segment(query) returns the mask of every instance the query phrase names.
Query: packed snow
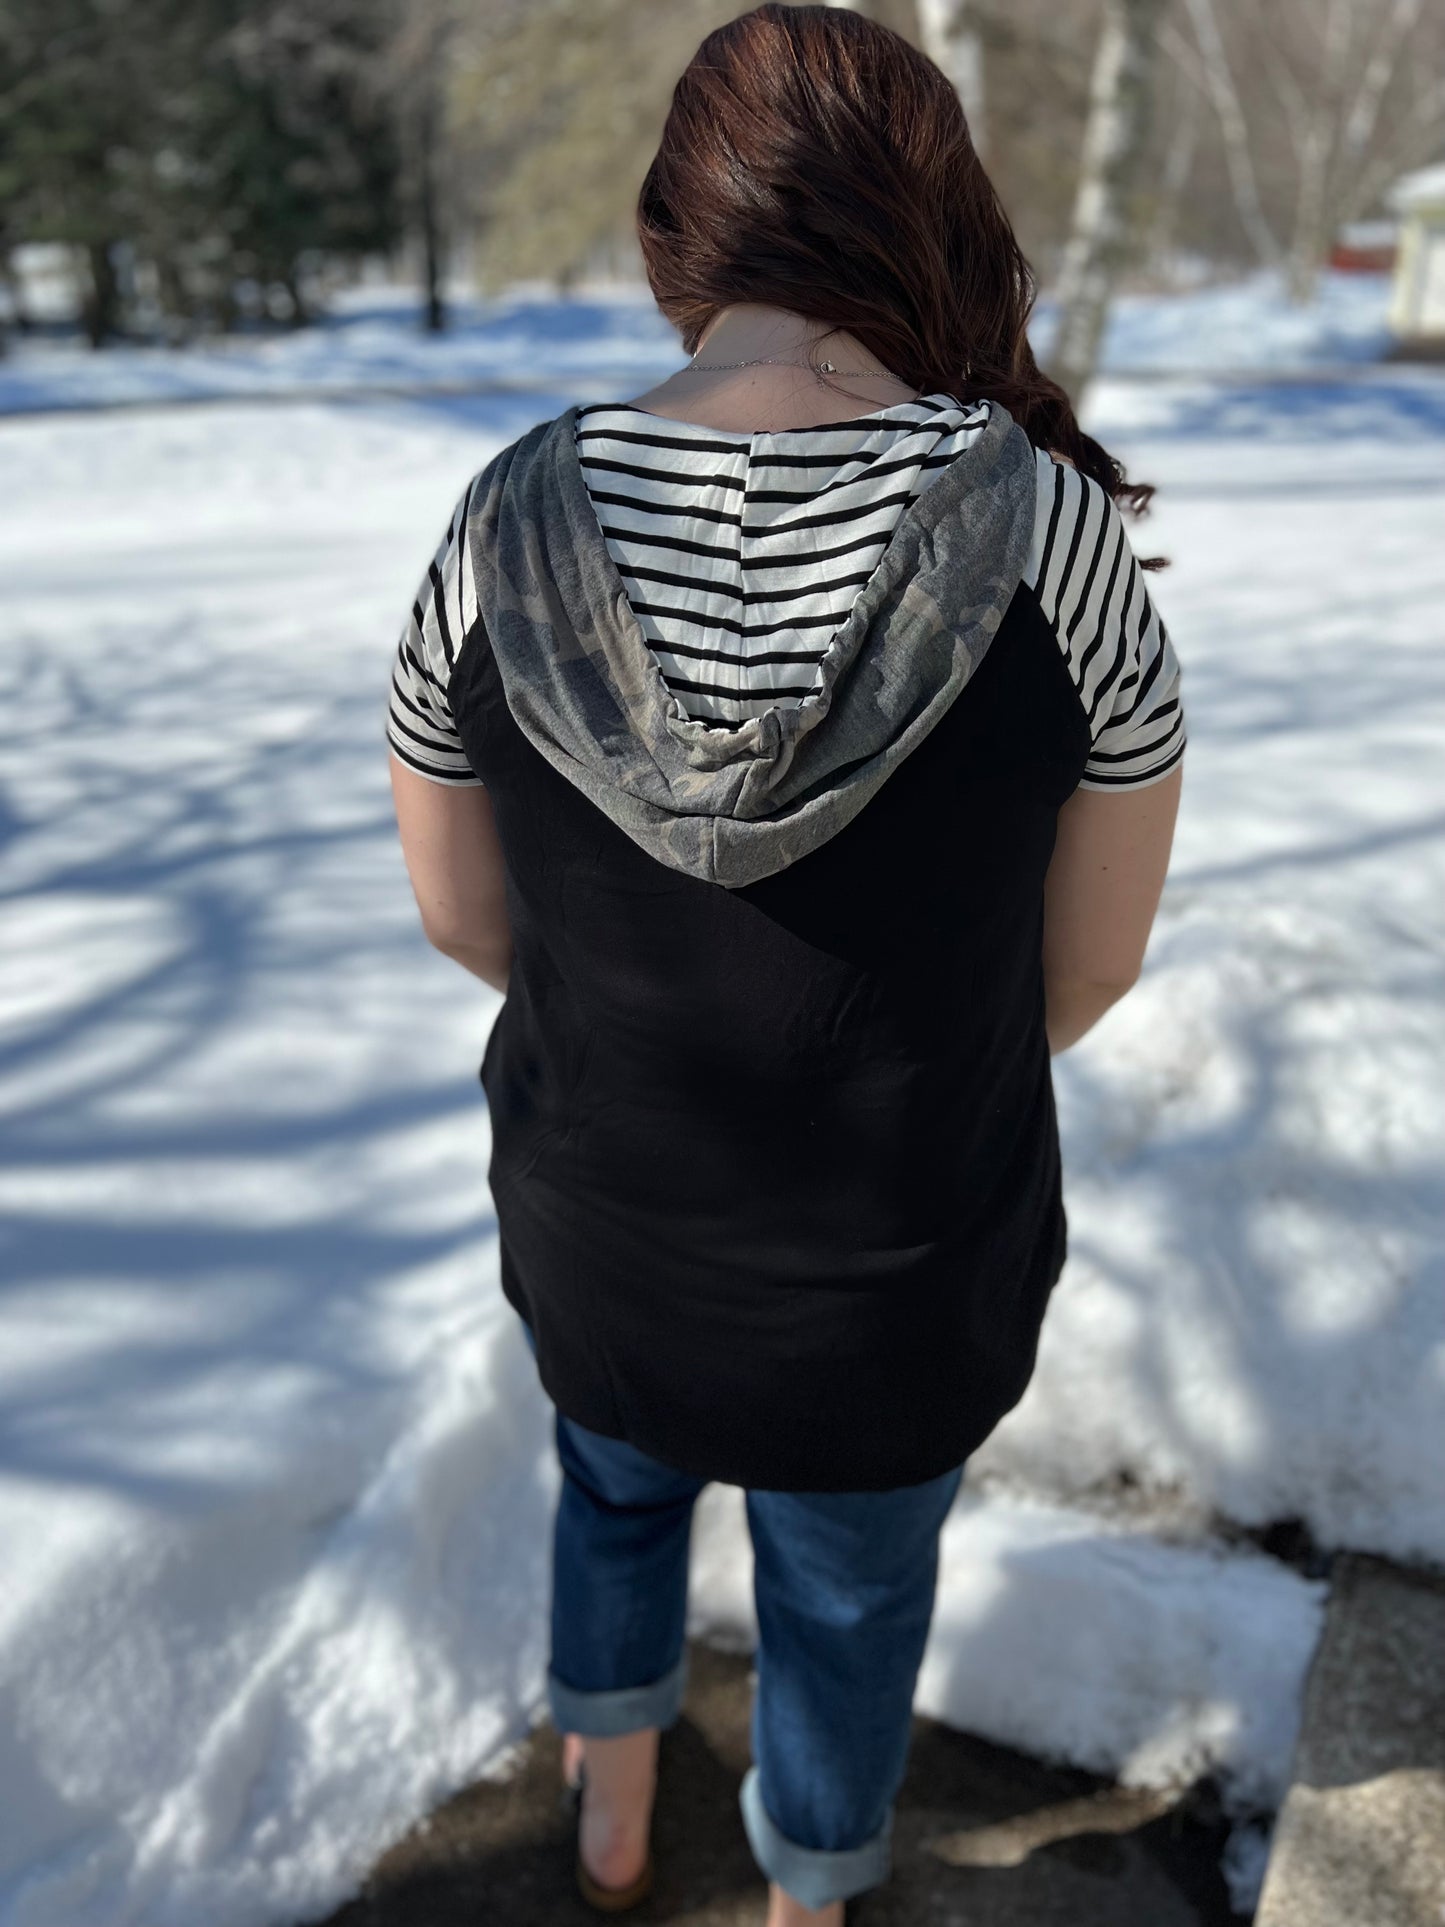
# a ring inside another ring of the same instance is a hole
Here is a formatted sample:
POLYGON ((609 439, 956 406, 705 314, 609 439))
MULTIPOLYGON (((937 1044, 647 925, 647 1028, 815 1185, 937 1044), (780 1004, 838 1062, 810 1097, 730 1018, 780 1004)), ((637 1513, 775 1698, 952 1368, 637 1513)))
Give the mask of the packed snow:
MULTIPOLYGON (((589 336, 602 300, 512 304, 516 344, 442 349, 557 384, 523 393, 69 415, 0 424, 0 564, 8 586, 0 969, 3 1456, 0 1460, 0 1917, 8 1927, 274 1927, 339 1905, 389 1842, 462 1783, 500 1771, 543 1707, 548 1536, 556 1478, 548 1405, 498 1280, 479 1061, 499 999, 423 943, 394 833, 381 728, 394 636, 461 484, 492 452, 640 350, 634 392, 677 358, 630 296, 589 336)), ((1235 1812, 1267 1813, 1283 1792, 1325 1586, 1251 1546, 1242 1530, 1296 1517, 1324 1544, 1445 1558, 1438 1466, 1445 1384, 1441 1226, 1445 1025, 1444 650, 1445 381, 1363 366, 1352 379, 1103 381, 1088 423, 1160 497, 1135 546, 1175 558, 1152 585, 1182 658, 1191 737, 1176 858, 1142 982, 1057 1066, 1072 1244, 1028 1394, 973 1461, 949 1526, 918 1708, 1000 1741, 1152 1785, 1217 1772, 1235 1812)), ((729 1643, 753 1637, 742 1495, 710 1487, 694 1536, 691 1630, 729 1643)), ((124 361, 52 354, 47 395, 85 403, 124 361)), ((422 350, 384 316, 367 323, 384 384, 422 350)), ((204 351, 154 363, 176 394, 212 381, 204 351)), ((1260 1834, 1241 1828, 1233 1873, 1248 1888, 1260 1834)), ((325 361, 335 330, 277 352, 325 361)))

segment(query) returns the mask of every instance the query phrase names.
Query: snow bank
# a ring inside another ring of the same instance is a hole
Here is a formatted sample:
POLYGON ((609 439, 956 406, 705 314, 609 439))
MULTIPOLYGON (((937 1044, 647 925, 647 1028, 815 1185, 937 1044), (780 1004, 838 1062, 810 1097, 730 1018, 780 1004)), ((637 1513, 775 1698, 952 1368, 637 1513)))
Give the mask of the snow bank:
POLYGON ((69 1346, 73 1382, 94 1389, 123 1374, 129 1396, 111 1392, 99 1423, 55 1391, 46 1402, 51 1453, 33 1436, 0 1496, 6 1543, 32 1548, 2 1628, 7 1709, 0 1758, 6 1801, 0 1836, 0 1901, 7 1927, 183 1927, 269 1923, 328 1908, 353 1890, 385 1842, 494 1760, 530 1719, 542 1687, 547 1506, 554 1478, 541 1402, 498 1299, 455 1266, 429 1281, 419 1272, 370 1325, 373 1385, 344 1338, 345 1290, 334 1293, 329 1330, 312 1331, 307 1356, 258 1358, 229 1343, 241 1321, 222 1301, 249 1294, 245 1279, 215 1280, 208 1312, 179 1333, 171 1311, 122 1296, 104 1321, 62 1296, 50 1319, 102 1327, 90 1348, 69 1346), (172 1364, 138 1372, 134 1351, 172 1364))
MULTIPOLYGON (((1303 1681, 1320 1629, 1326 1588, 1269 1558, 1205 1542, 1170 1542, 1144 1529, 1018 1495, 975 1489, 971 1470, 941 1538, 938 1596, 915 1703, 919 1712, 1033 1754, 1114 1775, 1127 1785, 1186 1785, 1207 1771, 1219 1774, 1238 1810, 1275 1807, 1284 1792, 1299 1722, 1303 1681)), ((704 1493, 695 1523, 690 1627, 699 1637, 751 1651, 758 1636, 742 1493, 716 1486, 704 1493)))

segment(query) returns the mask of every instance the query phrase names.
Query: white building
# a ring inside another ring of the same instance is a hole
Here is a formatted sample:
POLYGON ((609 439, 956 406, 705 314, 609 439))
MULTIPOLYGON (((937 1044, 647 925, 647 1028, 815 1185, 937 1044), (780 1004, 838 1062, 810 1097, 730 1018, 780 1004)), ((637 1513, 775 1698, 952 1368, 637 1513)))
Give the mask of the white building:
POLYGON ((1403 175, 1386 194, 1386 201, 1399 216, 1400 227, 1389 322, 1402 346, 1445 353, 1445 162, 1403 175))

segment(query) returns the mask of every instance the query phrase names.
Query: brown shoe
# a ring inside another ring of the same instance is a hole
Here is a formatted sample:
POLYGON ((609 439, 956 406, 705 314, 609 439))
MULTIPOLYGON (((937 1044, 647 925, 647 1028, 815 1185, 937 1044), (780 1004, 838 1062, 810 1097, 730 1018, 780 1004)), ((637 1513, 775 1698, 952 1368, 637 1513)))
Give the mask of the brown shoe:
POLYGON ((625 1887, 605 1886, 595 1880, 586 1867, 580 1848, 580 1830, 583 1792, 585 1787, 585 1767, 575 1782, 569 1782, 564 1791, 564 1802, 573 1808, 577 1816, 579 1836, 576 1854, 576 1880, 583 1898, 596 1910, 609 1913, 618 1913, 637 1905, 651 1893, 654 1881, 654 1863, 650 1850, 638 1876, 625 1887))

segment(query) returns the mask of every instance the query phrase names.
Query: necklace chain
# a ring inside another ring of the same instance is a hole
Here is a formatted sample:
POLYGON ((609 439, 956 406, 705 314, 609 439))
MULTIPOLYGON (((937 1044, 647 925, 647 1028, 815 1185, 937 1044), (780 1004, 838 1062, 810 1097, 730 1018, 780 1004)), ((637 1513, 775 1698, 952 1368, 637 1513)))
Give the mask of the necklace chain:
POLYGON ((874 378, 897 379, 888 370, 839 370, 831 361, 825 360, 818 364, 799 362, 785 358, 764 357, 723 364, 701 364, 694 359, 688 364, 689 370, 710 371, 719 371, 757 365, 783 365, 806 368, 815 373, 839 374, 847 377, 870 376, 874 378))

